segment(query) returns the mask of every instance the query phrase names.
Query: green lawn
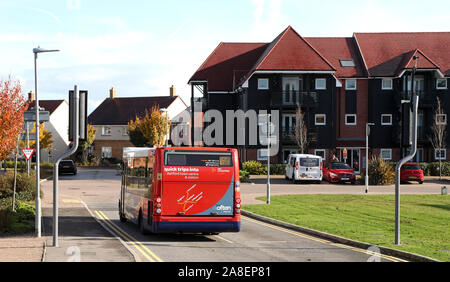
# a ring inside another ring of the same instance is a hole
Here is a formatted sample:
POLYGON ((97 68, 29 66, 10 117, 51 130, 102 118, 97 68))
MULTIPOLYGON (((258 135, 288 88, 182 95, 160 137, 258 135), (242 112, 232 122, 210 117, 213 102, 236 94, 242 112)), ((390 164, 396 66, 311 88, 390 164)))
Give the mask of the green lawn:
MULTIPOLYGON (((272 196, 270 205, 250 205, 244 206, 245 210, 276 219, 309 228, 368 243, 406 251, 423 255, 443 261, 450 262, 450 196, 434 195, 401 195, 401 246, 394 245, 395 215, 395 195, 286 195, 284 196, 272 196)), ((265 196, 257 199, 265 200, 265 196)))

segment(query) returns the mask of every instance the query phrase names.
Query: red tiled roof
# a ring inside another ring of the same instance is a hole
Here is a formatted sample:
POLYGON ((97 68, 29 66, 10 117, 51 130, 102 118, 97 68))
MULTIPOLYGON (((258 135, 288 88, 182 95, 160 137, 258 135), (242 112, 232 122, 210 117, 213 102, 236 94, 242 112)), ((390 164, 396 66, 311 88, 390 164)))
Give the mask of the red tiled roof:
MULTIPOLYGON (((396 76, 399 69, 401 69, 402 65, 407 66, 405 63, 405 54, 409 59, 412 55, 408 53, 414 52, 418 48, 422 54, 426 54, 424 60, 431 64, 439 66, 442 73, 446 76, 450 76, 450 53, 448 46, 450 46, 450 32, 419 32, 417 33, 355 33, 354 36, 359 46, 370 76, 396 76)), ((422 60, 417 63, 420 65, 422 60)))
POLYGON ((335 67, 336 71, 335 76, 339 78, 360 77, 364 77, 366 76, 363 64, 360 58, 355 42, 353 38, 348 38, 342 37, 338 38, 326 37, 311 37, 307 38, 303 38, 307 41, 335 67), (355 62, 355 67, 342 67, 340 60, 342 59, 351 59, 355 62))
POLYGON ((397 71, 397 75, 400 75, 402 71, 408 69, 412 69, 417 63, 417 69, 439 69, 439 66, 437 65, 432 61, 418 49, 416 49, 404 54, 403 57, 402 61, 399 65, 399 67, 397 71), (414 59, 415 55, 418 58, 416 62, 414 59))
POLYGON ((264 54, 253 69, 256 70, 300 70, 305 71, 309 70, 313 71, 315 70, 334 71, 335 69, 321 54, 304 39, 290 26, 289 26, 270 44, 264 54))
POLYGON ((208 80, 208 91, 229 91, 233 90, 235 85, 240 81, 242 77, 248 73, 256 61, 261 55, 268 44, 266 43, 220 43, 210 56, 205 61, 191 78, 188 82, 199 80, 208 80))
MULTIPOLYGON (((64 100, 39 100, 39 107, 45 109, 45 111, 49 111, 50 115, 64 102, 66 101, 64 100)), ((35 100, 34 100, 30 102, 27 110, 28 110, 34 107, 36 103, 35 104, 35 100)))
POLYGON ((144 115, 146 110, 150 110, 154 106, 158 106, 160 109, 169 107, 178 96, 151 96, 149 97, 114 98, 113 99, 109 98, 105 99, 88 117, 88 123, 94 125, 127 125, 130 120, 135 120, 136 116, 141 117, 144 115))

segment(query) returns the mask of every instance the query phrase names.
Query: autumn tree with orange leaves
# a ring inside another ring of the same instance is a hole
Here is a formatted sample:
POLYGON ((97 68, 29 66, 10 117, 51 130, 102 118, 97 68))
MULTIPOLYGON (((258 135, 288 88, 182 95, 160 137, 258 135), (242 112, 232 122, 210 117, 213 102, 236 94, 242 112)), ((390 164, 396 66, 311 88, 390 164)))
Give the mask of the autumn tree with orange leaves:
POLYGON ((0 79, 0 161, 4 161, 14 150, 16 146, 18 136, 23 130, 23 115, 28 105, 27 99, 21 95, 21 86, 19 81, 13 81, 10 76, 9 79, 4 81, 0 79))

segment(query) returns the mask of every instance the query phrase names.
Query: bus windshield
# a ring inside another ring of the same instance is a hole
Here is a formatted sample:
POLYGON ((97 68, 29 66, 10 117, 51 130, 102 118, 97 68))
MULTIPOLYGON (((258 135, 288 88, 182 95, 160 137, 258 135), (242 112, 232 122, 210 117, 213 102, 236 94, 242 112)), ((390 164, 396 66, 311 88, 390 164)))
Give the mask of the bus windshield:
POLYGON ((201 152, 179 151, 167 151, 165 158, 165 166, 186 166, 209 167, 232 167, 232 156, 231 152, 206 152, 208 151, 201 152))

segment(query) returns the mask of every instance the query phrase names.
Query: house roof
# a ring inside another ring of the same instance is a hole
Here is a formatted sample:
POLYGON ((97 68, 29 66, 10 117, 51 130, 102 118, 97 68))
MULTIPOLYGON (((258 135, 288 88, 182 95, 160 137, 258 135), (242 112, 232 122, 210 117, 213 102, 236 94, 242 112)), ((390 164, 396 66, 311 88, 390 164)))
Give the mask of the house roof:
MULTIPOLYGON (((39 107, 45 109, 45 111, 49 111, 50 115, 64 102, 66 101, 64 100, 39 100, 39 107)), ((30 102, 27 110, 31 109, 31 108, 35 107, 36 101, 34 100, 30 102)))
POLYGON ((358 45, 368 71, 369 76, 392 77, 398 75, 398 71, 403 67, 408 65, 409 60, 414 55, 410 52, 419 52, 419 57, 423 57, 417 62, 420 67, 423 61, 430 66, 439 66, 440 71, 446 76, 450 76, 450 56, 448 46, 450 46, 450 32, 418 32, 416 33, 355 33, 354 37, 358 45))
POLYGON ((335 76, 339 78, 360 77, 366 77, 364 66, 361 60, 355 43, 354 38, 342 37, 305 37, 305 39, 336 68, 335 76), (343 67, 340 60, 346 60, 348 59, 352 59, 355 65, 354 67, 343 67))
POLYGON ((233 90, 235 86, 251 69, 255 62, 261 55, 269 43, 225 43, 221 42, 216 48, 210 56, 205 61, 190 79, 189 82, 194 81, 208 80, 208 91, 229 91, 233 90))
POLYGON ((334 71, 335 69, 322 55, 290 26, 289 26, 271 43, 269 45, 264 53, 257 62, 253 70, 296 70, 307 71, 309 70, 334 71))
POLYGON ((107 98, 88 116, 88 123, 95 125, 127 125, 130 120, 135 120, 136 117, 141 117, 145 115, 146 110, 150 110, 154 105, 160 108, 168 108, 179 96, 151 96, 149 97, 138 97, 116 98, 107 98))

